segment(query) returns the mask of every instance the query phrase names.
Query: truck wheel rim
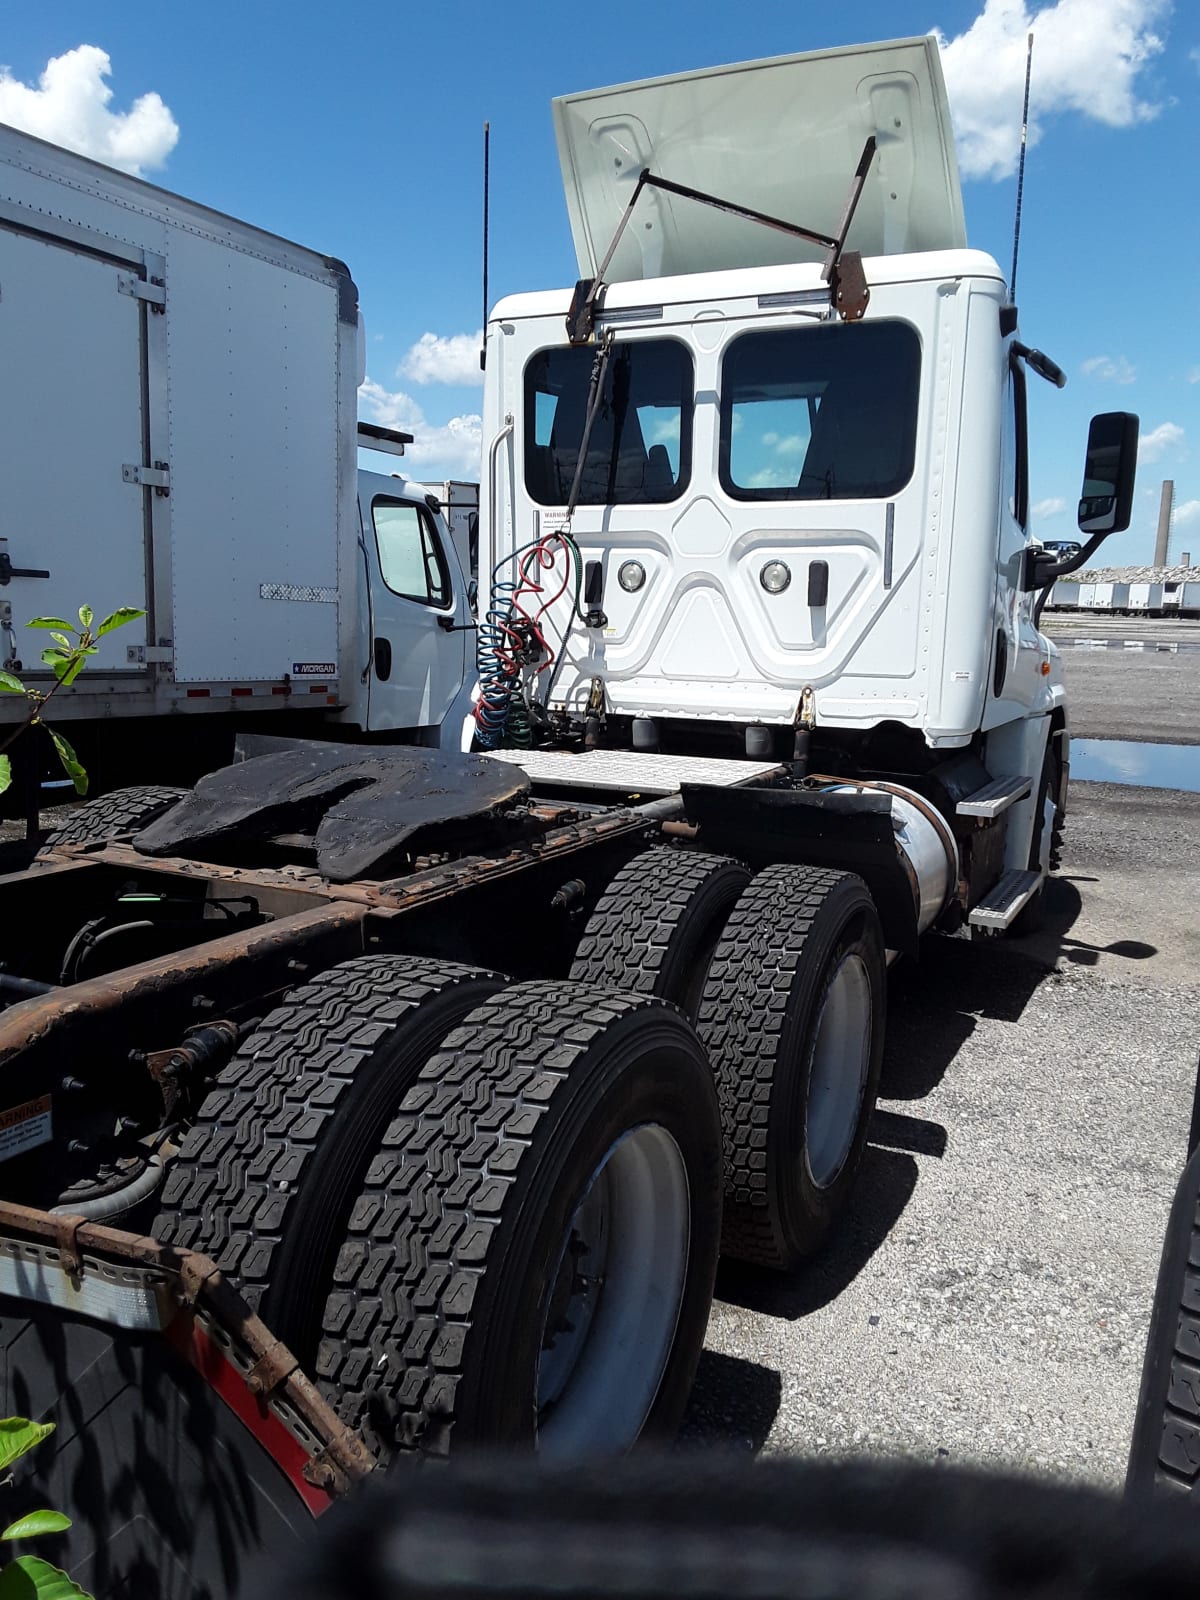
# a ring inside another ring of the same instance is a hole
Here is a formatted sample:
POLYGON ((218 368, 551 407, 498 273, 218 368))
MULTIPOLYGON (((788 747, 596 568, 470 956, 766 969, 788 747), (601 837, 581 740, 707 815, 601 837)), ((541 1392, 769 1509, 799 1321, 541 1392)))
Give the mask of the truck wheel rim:
POLYGON ((847 1160, 858 1126, 870 1055, 872 1027, 871 984, 866 964, 858 954, 844 955, 828 987, 816 1027, 806 1106, 806 1157, 811 1177, 817 1188, 825 1188, 834 1182, 847 1160))
POLYGON ((542 1326, 535 1399, 538 1450, 551 1459, 629 1448, 635 1443, 658 1393, 673 1347, 686 1278, 690 1233, 690 1194, 684 1158, 674 1137, 660 1124, 645 1124, 628 1132, 610 1146, 591 1177, 561 1243, 542 1326))

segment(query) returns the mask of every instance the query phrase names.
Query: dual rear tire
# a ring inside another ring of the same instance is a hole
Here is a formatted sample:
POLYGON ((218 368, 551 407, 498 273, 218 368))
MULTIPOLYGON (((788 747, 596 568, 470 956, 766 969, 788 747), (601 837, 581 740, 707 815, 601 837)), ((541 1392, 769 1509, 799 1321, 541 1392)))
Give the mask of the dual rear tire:
POLYGON ((271 1329, 311 1371, 339 1415, 359 1428, 382 1460, 408 1448, 436 1456, 479 1445, 532 1446, 558 1459, 592 1450, 618 1452, 678 1429, 702 1345, 719 1248, 721 1132, 716 1093, 703 1049, 685 1018, 652 998, 605 993, 580 1006, 578 988, 558 982, 506 986, 498 975, 419 959, 368 957, 344 963, 289 995, 217 1076, 168 1175, 155 1236, 213 1257, 271 1329))
POLYGON ((406 1450, 440 1458, 470 1447, 530 1446, 552 1459, 623 1450, 678 1429, 702 1346, 719 1252, 787 1269, 822 1245, 853 1183, 877 1087, 882 1040, 883 946, 868 890, 854 874, 775 866, 755 876, 726 859, 658 849, 641 856, 598 904, 568 981, 508 985, 497 973, 415 958, 365 957, 342 964, 286 996, 215 1079, 167 1176, 156 1236, 212 1256, 274 1332, 316 1376, 327 1399, 385 1461, 406 1450))
POLYGON ((650 993, 681 1006, 695 1021, 715 1075, 722 1117, 724 1149, 724 1254, 779 1270, 791 1270, 823 1245, 848 1198, 861 1158, 878 1089, 883 1044, 886 965, 878 914, 864 882, 853 873, 779 864, 755 875, 726 858, 659 847, 640 855, 613 881, 586 927, 571 974, 573 980, 650 993))

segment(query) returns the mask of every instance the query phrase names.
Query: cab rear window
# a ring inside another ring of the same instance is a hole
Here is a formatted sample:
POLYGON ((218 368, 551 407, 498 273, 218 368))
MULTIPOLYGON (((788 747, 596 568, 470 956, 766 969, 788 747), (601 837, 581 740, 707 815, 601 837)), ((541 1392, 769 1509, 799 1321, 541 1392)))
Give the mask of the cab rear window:
MULTIPOLYGON (((581 478, 580 505, 661 503, 676 499, 686 489, 690 476, 694 370, 688 348, 676 340, 633 340, 613 345, 581 478)), ((566 505, 574 479, 587 411, 594 350, 587 347, 546 349, 534 355, 526 367, 524 462, 526 489, 533 501, 546 506, 566 505)))
POLYGON ((914 465, 920 369, 920 341, 914 329, 904 322, 883 320, 853 325, 839 324, 747 333, 732 341, 724 358, 721 387, 719 471, 722 487, 734 498, 749 500, 882 499, 898 493, 909 481, 914 465))

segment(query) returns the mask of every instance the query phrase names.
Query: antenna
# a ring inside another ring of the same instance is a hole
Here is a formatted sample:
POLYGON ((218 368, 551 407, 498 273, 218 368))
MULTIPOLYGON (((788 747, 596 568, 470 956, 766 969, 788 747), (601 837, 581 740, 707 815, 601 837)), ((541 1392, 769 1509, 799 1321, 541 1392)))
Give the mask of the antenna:
POLYGON ((1034 35, 1031 31, 1027 38, 1027 51, 1020 147, 1018 182, 1014 228, 1013 260, 1010 281, 1010 302, 1015 304, 1023 193, 1023 187, 1027 141, 1031 71, 1034 35))
POLYGON ((480 369, 486 370, 486 329, 489 309, 488 300, 489 238, 490 144, 490 123, 485 120, 483 133, 484 138, 483 173, 483 226, 482 279, 483 301, 482 314, 483 342, 480 352, 480 369))

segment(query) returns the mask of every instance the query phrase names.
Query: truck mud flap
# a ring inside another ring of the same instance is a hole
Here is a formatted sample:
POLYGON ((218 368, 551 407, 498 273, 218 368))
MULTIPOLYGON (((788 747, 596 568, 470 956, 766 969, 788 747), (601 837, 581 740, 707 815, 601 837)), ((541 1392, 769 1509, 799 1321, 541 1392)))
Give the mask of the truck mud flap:
POLYGON ((759 786, 720 787, 684 782, 680 790, 688 822, 698 826, 702 847, 749 860, 752 866, 781 862, 844 868, 858 873, 868 885, 878 910, 887 946, 906 955, 916 952, 916 927, 913 911, 913 888, 897 854, 889 794, 867 792, 850 795, 825 791, 759 786))
POLYGON ((96 1225, 0 1202, 0 1355, 4 1413, 55 1423, 55 1431, 18 1465, 10 1495, 11 1516, 43 1504, 63 1510, 74 1522, 68 1533, 38 1548, 96 1596, 178 1600, 246 1595, 263 1552, 285 1547, 373 1465, 361 1438, 338 1420, 291 1357, 206 1257, 96 1225))

